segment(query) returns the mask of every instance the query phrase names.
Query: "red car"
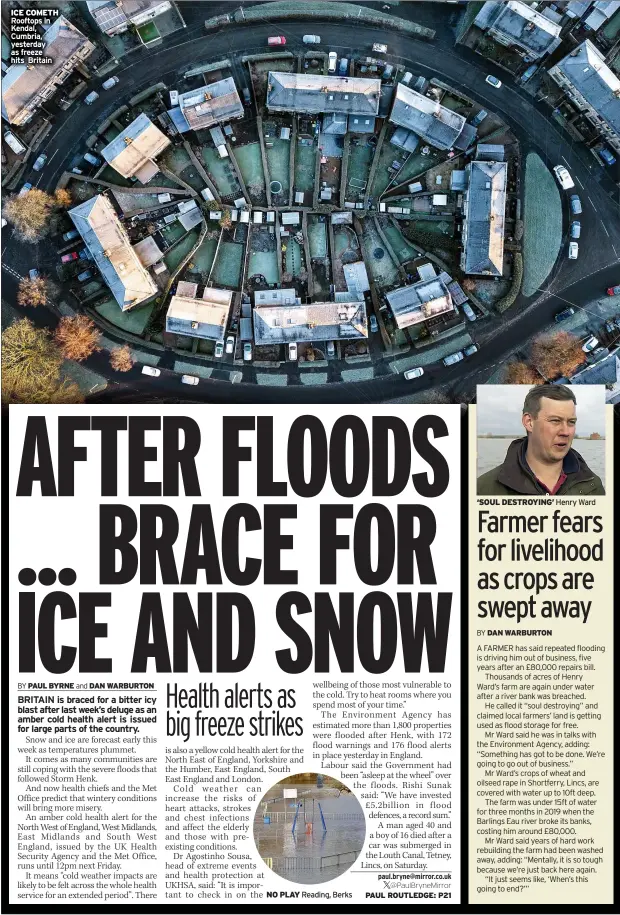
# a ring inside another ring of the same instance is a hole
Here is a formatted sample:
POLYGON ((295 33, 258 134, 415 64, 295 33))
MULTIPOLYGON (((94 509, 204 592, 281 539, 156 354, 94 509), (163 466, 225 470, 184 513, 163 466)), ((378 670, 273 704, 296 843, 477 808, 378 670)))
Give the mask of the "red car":
POLYGON ((274 36, 268 38, 268 45, 273 46, 277 46, 286 45, 286 38, 283 36, 274 36))
POLYGON ((620 295, 620 285, 616 285, 607 289, 607 294, 611 296, 620 295))
POLYGON ((77 252, 71 252, 66 254, 61 257, 61 263, 67 263, 78 259, 78 255, 77 252))

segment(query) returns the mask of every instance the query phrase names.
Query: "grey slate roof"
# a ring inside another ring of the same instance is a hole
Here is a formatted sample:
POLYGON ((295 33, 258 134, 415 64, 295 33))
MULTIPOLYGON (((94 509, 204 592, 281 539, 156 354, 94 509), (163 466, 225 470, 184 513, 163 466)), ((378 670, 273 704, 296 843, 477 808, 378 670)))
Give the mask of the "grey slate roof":
POLYGON ((336 113, 374 116, 378 114, 381 89, 381 80, 307 74, 286 73, 270 71, 268 76, 267 107, 275 111, 294 111, 310 113, 336 113))
POLYGON ((145 113, 141 113, 133 122, 123 129, 121 133, 102 150, 102 156, 117 172, 127 178, 134 176, 140 171, 149 160, 153 160, 166 148, 171 145, 171 141, 151 121, 145 113))
POLYGON ((349 302, 316 302, 305 305, 266 306, 254 308, 254 338, 257 345, 272 345, 281 343, 365 339, 368 335, 366 308, 364 301, 349 302))
POLYGON ((177 294, 172 297, 166 316, 166 332, 213 340, 223 340, 233 295, 233 291, 210 287, 206 287, 201 298, 194 295, 177 294))
POLYGON ((429 144, 437 148, 446 150, 451 148, 461 133, 465 124, 465 118, 453 111, 442 106, 433 100, 416 92, 400 82, 397 87, 392 110, 389 120, 393 123, 412 131, 421 137, 429 144))
POLYGON ((390 143, 395 146, 409 152, 414 152, 420 142, 419 137, 412 132, 403 127, 398 127, 390 139, 390 143))
POLYGON ((507 172, 507 162, 494 162, 474 161, 467 166, 469 180, 463 226, 463 240, 464 248, 461 265, 465 273, 472 274, 501 276, 503 271, 503 260, 507 172))
POLYGON ((189 128, 195 130, 210 127, 214 124, 243 116, 244 110, 233 77, 229 77, 179 95, 179 108, 189 128))
POLYGON ((347 133, 348 115, 337 112, 323 115, 322 124, 322 132, 326 134, 339 135, 343 135, 347 133))
POLYGON ((504 161, 505 155, 505 146, 498 144, 494 144, 478 143, 476 149, 476 156, 478 160, 487 161, 504 161))
POLYGON ((594 31, 598 30, 609 18, 611 18, 620 7, 620 0, 595 0, 592 10, 585 20, 585 25, 594 31))
POLYGON ((611 128, 620 136, 620 79, 607 65, 601 52, 591 41, 587 40, 548 71, 553 76, 559 73, 569 80, 572 86, 611 128))
POLYGON ((449 293, 444 283, 438 276, 411 285, 400 287, 386 294, 386 296, 398 327, 402 329, 424 321, 439 315, 453 310, 453 304, 449 293))
POLYGON ((510 0, 504 3, 488 1, 484 5, 474 20, 475 25, 483 29, 490 29, 495 38, 506 44, 519 47, 532 59, 537 59, 555 49, 560 43, 560 25, 552 21, 530 6, 518 0, 510 0))
POLYGON ((69 214, 93 258, 94 262, 121 308, 125 310, 151 298, 157 293, 158 287, 143 266, 133 248, 110 202, 102 195, 98 195, 69 210, 69 214))
POLYGON ((461 132, 454 142, 454 149, 465 151, 469 148, 471 144, 475 141, 477 134, 477 128, 469 123, 465 123, 461 132))

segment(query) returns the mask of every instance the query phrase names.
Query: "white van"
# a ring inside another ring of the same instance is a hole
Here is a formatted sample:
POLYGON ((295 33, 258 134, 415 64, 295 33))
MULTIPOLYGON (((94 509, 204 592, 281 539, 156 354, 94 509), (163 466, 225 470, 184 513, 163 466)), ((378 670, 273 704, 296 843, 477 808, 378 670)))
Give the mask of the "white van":
POLYGON ((337 53, 331 50, 328 57, 328 73, 335 73, 337 66, 337 53))
POLYGON ((321 40, 320 36, 316 35, 304 35, 302 39, 303 43, 308 44, 320 44, 321 40))
POLYGON ((26 150, 26 146, 22 144, 12 132, 8 131, 4 135, 4 139, 6 140, 7 144, 12 150, 16 155, 22 155, 26 150))
POLYGON ((119 77, 115 76, 111 77, 102 83, 102 90, 108 90, 112 89, 115 85, 119 83, 120 81, 119 77))

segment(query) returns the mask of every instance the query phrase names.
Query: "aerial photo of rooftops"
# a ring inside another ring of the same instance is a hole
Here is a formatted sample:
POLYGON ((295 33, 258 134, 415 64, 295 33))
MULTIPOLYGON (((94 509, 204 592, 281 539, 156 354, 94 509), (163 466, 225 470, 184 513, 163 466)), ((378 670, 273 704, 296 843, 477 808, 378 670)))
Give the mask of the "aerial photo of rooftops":
POLYGON ((607 403, 620 403, 620 0, 555 0, 551 2, 402 2, 110 0, 51 4, 2 1, 2 230, 1 235, 2 403, 470 403, 479 384, 604 384, 607 403))

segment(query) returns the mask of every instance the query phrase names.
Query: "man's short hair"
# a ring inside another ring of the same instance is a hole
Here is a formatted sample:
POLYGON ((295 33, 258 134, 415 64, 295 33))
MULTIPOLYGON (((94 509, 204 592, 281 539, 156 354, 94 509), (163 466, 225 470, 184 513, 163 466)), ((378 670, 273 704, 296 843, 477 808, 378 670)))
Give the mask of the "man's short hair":
POLYGON ((523 414, 529 414, 533 417, 536 418, 540 410, 542 397, 557 401, 571 401, 576 404, 576 399, 569 387, 562 385, 543 384, 534 387, 527 393, 524 403, 523 410, 523 414))

